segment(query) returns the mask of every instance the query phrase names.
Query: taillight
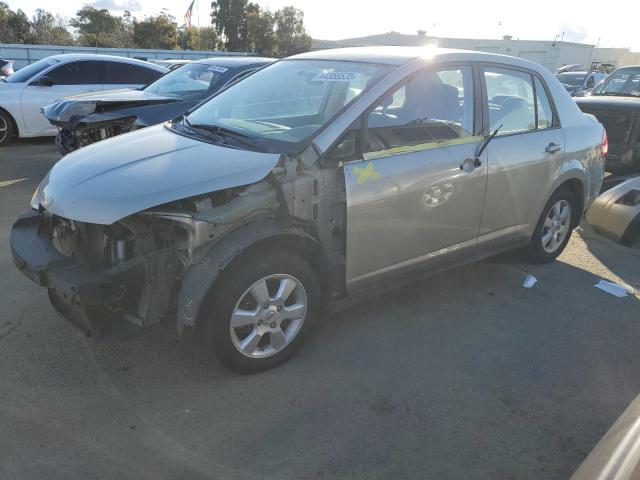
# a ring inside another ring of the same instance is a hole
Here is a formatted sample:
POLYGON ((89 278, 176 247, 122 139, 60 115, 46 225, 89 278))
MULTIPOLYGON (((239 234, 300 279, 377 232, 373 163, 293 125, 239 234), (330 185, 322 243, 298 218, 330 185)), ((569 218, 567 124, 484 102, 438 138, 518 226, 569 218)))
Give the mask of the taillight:
POLYGON ((600 154, 602 158, 606 157, 608 153, 608 137, 606 131, 606 129, 603 129, 603 136, 601 144, 601 152, 600 154))

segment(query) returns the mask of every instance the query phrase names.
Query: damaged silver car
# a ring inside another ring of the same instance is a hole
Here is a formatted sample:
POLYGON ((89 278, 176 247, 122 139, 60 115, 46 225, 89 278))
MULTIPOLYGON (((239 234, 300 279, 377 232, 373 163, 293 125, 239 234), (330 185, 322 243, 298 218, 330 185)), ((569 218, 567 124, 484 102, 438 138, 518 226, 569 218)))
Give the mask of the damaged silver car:
POLYGON ((179 120, 111 138, 67 155, 52 168, 34 194, 31 207, 12 227, 11 244, 15 263, 27 277, 47 288, 53 306, 90 336, 98 336, 145 328, 163 321, 176 323, 179 335, 200 340, 230 369, 245 372, 263 370, 284 361, 297 350, 329 302, 365 288, 387 285, 522 246, 534 262, 549 262, 558 256, 601 186, 606 138, 602 126, 590 115, 583 114, 551 72, 529 61, 484 53, 432 49, 375 47, 311 52, 276 62, 215 96, 179 120))

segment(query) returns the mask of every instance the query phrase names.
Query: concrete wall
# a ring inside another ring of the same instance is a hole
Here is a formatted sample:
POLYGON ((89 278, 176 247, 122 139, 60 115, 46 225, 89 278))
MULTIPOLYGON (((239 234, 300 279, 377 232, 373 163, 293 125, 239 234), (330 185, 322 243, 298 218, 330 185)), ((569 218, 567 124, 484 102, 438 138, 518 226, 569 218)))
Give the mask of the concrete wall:
POLYGON ((49 56, 58 54, 77 53, 92 53, 130 57, 135 57, 143 59, 197 59, 218 56, 223 56, 252 55, 248 52, 205 51, 171 50, 130 49, 65 46, 32 45, 14 44, 0 44, 0 57, 6 59, 15 61, 14 68, 16 70, 36 61, 49 56))
POLYGON ((640 65, 640 52, 633 52, 626 48, 596 48, 594 52, 594 59, 592 60, 615 65, 613 66, 620 67, 630 65, 640 65))

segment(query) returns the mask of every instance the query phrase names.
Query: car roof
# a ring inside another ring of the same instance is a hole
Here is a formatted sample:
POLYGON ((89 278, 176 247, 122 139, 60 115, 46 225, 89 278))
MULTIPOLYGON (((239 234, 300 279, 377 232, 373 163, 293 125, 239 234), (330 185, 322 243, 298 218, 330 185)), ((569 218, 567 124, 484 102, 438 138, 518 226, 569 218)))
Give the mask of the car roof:
POLYGON ((231 68, 257 64, 260 65, 276 62, 276 59, 263 57, 239 56, 220 56, 218 57, 212 57, 195 61, 194 63, 202 63, 231 68))
POLYGON ((421 58, 429 63, 453 61, 457 62, 466 61, 479 61, 501 63, 530 69, 539 72, 547 69, 543 66, 525 59, 510 56, 477 51, 442 48, 427 45, 420 47, 374 46, 368 47, 355 47, 313 51, 289 57, 284 60, 292 60, 303 59, 363 62, 393 65, 402 65, 421 58))
POLYGON ((127 57, 113 55, 93 54, 85 54, 76 53, 72 54, 61 54, 49 56, 48 58, 57 60, 61 62, 65 62, 77 60, 111 61, 133 64, 163 72, 168 70, 164 67, 145 61, 127 57))

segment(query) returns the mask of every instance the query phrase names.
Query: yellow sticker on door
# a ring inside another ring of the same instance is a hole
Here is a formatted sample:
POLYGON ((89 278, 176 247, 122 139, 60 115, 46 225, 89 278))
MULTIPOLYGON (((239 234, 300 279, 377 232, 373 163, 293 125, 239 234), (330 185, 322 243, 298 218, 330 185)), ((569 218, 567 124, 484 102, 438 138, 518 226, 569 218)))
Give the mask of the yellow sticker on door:
POLYGON ((358 185, 362 185, 369 180, 373 180, 381 178, 380 173, 376 171, 373 163, 369 162, 366 167, 362 168, 358 167, 353 167, 353 172, 356 176, 356 181, 358 185))

